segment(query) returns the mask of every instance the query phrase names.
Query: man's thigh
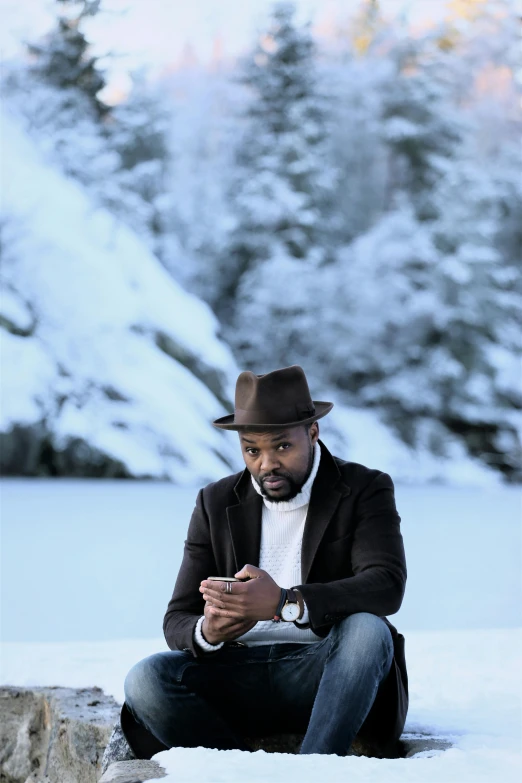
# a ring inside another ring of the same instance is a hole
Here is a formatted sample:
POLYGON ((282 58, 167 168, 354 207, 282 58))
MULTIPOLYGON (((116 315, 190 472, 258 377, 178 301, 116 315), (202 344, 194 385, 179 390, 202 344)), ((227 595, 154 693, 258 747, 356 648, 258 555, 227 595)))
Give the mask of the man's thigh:
POLYGON ((182 669, 181 684, 210 703, 243 735, 271 733, 277 731, 297 732, 306 730, 323 669, 327 640, 309 645, 295 644, 277 644, 240 648, 223 648, 221 652, 207 658, 194 659, 182 669))

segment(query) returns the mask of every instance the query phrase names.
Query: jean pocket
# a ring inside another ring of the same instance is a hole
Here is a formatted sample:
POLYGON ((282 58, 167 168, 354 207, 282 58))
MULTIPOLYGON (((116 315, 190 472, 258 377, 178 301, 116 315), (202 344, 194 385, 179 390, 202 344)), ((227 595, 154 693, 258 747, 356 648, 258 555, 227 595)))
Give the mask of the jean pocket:
POLYGON ((177 684, 182 684, 182 680, 185 673, 190 667, 197 665, 194 661, 189 660, 180 666, 179 667, 176 672, 175 680, 177 684))

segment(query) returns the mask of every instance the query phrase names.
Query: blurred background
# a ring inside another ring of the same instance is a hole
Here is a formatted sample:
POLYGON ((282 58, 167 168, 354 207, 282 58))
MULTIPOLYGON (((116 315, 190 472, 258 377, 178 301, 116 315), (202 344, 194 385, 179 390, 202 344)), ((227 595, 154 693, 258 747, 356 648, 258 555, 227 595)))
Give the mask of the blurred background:
POLYGON ((261 373, 293 363, 304 366, 314 398, 336 402, 332 414, 321 422, 321 435, 334 454, 391 473, 410 548, 414 603, 404 605, 406 627, 424 628, 419 601, 429 604, 431 627, 483 627, 521 624, 521 528, 520 523, 522 230, 520 18, 511 0, 359 0, 298 0, 293 2, 182 0, 2 0, 2 26, 1 387, 2 634, 9 642, 159 636, 197 486, 242 468, 236 436, 213 429, 211 420, 232 410, 236 375, 245 368, 261 373), (479 608, 475 599, 493 562, 502 575, 479 608), (444 596, 439 592, 441 568, 451 575, 444 596))

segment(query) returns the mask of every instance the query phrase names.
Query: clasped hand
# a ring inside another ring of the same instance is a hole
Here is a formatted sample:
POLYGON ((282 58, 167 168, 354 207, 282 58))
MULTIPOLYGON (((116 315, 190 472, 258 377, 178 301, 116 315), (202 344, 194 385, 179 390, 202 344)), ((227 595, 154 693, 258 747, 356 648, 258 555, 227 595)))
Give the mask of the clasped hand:
POLYGON ((203 580, 199 589, 205 601, 205 618, 202 629, 204 637, 212 644, 236 638, 252 628, 258 621, 272 619, 276 611, 282 590, 267 572, 252 565, 246 565, 234 576, 239 579, 251 578, 246 582, 232 582, 232 593, 227 593, 227 582, 203 580))

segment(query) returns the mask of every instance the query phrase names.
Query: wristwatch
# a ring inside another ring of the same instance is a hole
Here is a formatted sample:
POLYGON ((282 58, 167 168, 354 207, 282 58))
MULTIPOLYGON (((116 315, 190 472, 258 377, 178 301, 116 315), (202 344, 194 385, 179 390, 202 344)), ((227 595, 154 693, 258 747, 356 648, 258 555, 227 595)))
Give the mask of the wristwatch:
POLYGON ((281 619, 286 622, 294 622, 302 617, 304 608, 298 600, 297 593, 292 589, 286 589, 286 601, 284 602, 280 612, 281 619))

